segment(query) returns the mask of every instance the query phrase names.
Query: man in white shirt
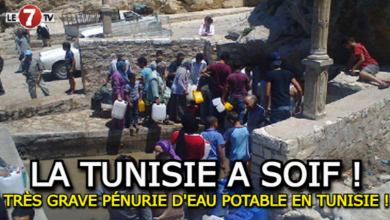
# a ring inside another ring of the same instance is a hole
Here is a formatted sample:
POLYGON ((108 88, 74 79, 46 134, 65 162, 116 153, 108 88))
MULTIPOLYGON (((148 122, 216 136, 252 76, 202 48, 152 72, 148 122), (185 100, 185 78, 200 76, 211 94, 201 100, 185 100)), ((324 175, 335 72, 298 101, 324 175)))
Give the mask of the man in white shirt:
POLYGON ((190 78, 192 82, 192 84, 197 86, 200 78, 201 76, 202 70, 206 68, 207 67, 207 63, 204 61, 204 57, 202 53, 198 53, 194 59, 192 60, 191 69, 191 74, 190 78))

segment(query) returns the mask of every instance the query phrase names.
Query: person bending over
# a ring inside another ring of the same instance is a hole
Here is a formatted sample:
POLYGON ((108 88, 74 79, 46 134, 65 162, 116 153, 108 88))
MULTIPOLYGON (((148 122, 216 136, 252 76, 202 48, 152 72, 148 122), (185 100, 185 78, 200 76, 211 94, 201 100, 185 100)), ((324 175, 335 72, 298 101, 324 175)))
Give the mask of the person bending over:
POLYGON ((361 43, 357 43, 353 37, 346 37, 342 42, 343 46, 347 49, 351 51, 351 56, 349 60, 348 65, 344 70, 346 72, 354 76, 358 75, 360 80, 366 81, 373 82, 377 83, 379 89, 385 89, 389 87, 390 80, 386 80, 375 76, 379 71, 379 66, 377 61, 372 58, 367 50, 361 43), (359 70, 358 74, 355 72, 359 70))

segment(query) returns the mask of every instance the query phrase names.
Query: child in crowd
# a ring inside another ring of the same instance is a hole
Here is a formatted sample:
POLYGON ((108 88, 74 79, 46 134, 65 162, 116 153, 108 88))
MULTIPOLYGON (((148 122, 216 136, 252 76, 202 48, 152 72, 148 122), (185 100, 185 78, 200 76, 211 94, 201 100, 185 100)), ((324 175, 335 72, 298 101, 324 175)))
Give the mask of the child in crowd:
POLYGON ((151 119, 151 104, 153 103, 149 103, 147 98, 147 94, 149 90, 149 82, 150 82, 149 78, 152 72, 152 69, 148 67, 147 66, 147 60, 145 57, 141 57, 137 59, 137 64, 140 69, 142 69, 140 76, 141 76, 141 82, 143 85, 143 92, 142 90, 143 101, 145 102, 145 106, 146 110, 144 114, 144 123, 147 124, 152 124, 153 122, 151 119))
POLYGON ((65 59, 65 63, 66 69, 69 79, 70 89, 66 91, 69 95, 72 95, 74 93, 76 84, 74 77, 74 72, 76 72, 76 63, 74 55, 72 51, 71 50, 71 44, 68 42, 64 42, 63 45, 63 50, 66 51, 65 59))
POLYGON ((199 30, 198 32, 199 36, 213 36, 215 33, 215 29, 213 24, 212 26, 213 20, 210 16, 206 16, 204 20, 204 24, 201 25, 199 30))
POLYGON ((131 130, 137 129, 138 131, 138 118, 139 114, 138 105, 139 101, 142 100, 142 94, 140 88, 140 83, 137 79, 136 81, 136 77, 132 72, 129 76, 129 81, 127 84, 125 89, 126 93, 126 99, 128 102, 129 108, 127 108, 128 122, 127 124, 129 124, 131 130))
POLYGON ((218 120, 216 117, 212 116, 208 116, 206 120, 206 130, 201 133, 201 135, 205 140, 210 142, 211 148, 211 150, 208 157, 208 160, 218 160, 221 169, 225 169, 226 167, 225 163, 224 162, 224 155, 223 151, 224 143, 225 143, 222 135, 215 129, 218 128, 218 120))
POLYGON ((239 115, 235 112, 230 112, 227 116, 226 118, 234 127, 227 130, 224 134, 225 143, 229 141, 231 142, 230 161, 230 170, 232 170, 233 164, 235 160, 241 160, 245 163, 250 159, 249 146, 249 140, 250 134, 247 128, 242 125, 241 124, 239 120, 239 115))
MULTIPOLYGON (((153 71, 157 70, 157 65, 162 62, 163 63, 166 65, 167 64, 164 60, 163 62, 164 55, 162 50, 158 50, 157 52, 156 50, 156 60, 155 60, 151 62, 150 67, 153 71)), ((165 74, 161 77, 163 77, 164 80, 165 78, 165 74)))
POLYGON ((361 43, 357 43, 353 37, 346 37, 342 42, 344 47, 352 52, 348 65, 344 71, 349 72, 352 76, 358 75, 354 72, 357 70, 360 70, 359 74, 359 79, 365 81, 374 82, 378 84, 378 89, 385 89, 389 87, 390 80, 382 79, 375 76, 379 71, 379 66, 377 61, 372 58, 367 50, 361 43))

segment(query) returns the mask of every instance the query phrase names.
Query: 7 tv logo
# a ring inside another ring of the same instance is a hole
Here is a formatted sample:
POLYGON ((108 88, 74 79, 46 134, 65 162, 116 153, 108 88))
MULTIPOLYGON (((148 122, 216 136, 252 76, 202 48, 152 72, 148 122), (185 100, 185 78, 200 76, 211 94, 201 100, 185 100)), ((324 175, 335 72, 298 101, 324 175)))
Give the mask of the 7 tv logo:
POLYGON ((54 15, 54 13, 42 13, 40 9, 37 7, 33 5, 27 5, 20 10, 19 13, 6 13, 6 22, 9 23, 19 23, 26 28, 31 29, 36 27, 42 22, 48 23, 49 22, 55 22, 54 15))

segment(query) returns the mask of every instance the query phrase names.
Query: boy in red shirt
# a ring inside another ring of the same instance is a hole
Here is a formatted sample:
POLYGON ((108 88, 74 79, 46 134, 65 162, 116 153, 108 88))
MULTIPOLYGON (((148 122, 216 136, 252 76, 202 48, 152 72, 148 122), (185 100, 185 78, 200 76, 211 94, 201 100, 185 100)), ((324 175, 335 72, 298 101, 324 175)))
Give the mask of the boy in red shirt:
POLYGON ((342 42, 344 47, 352 52, 348 65, 345 71, 350 72, 351 75, 356 76, 355 71, 360 69, 359 75, 359 79, 366 81, 375 82, 379 84, 378 89, 385 89, 389 87, 390 80, 386 80, 375 76, 379 71, 379 66, 377 62, 370 55, 367 50, 362 44, 355 42, 354 37, 346 37, 342 42))

